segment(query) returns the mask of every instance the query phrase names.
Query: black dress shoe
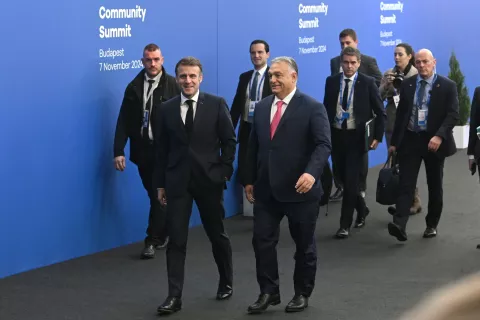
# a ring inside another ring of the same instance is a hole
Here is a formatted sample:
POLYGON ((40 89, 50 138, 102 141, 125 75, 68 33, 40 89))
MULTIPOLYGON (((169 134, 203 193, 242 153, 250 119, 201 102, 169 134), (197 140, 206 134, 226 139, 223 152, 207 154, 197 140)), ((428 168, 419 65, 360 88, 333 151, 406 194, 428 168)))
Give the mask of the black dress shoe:
POLYGON ((345 228, 341 228, 339 229, 338 229, 335 235, 336 238, 341 239, 345 239, 349 237, 349 229, 345 228))
POLYGON ((151 259, 155 257, 155 246, 150 244, 145 246, 141 253, 141 258, 146 259, 151 259))
POLYGON ((343 197, 343 190, 342 188, 338 188, 336 191, 330 198, 331 201, 341 201, 343 197))
POLYGON ((303 295, 295 295, 292 300, 288 303, 285 309, 286 312, 298 312, 302 311, 308 307, 308 297, 307 297, 303 295))
POLYGON ((216 297, 217 300, 224 300, 228 299, 232 296, 233 292, 233 289, 231 285, 224 285, 226 286, 222 286, 218 289, 216 297))
POLYGON ((280 296, 278 293, 276 294, 260 294, 259 297, 256 302, 249 306, 248 309, 248 313, 252 314, 256 314, 264 312, 268 307, 268 306, 273 305, 271 306, 277 305, 281 303, 280 296))
POLYGON ((428 227, 427 227, 423 235, 423 238, 432 238, 437 236, 437 232, 436 228, 428 227))
POLYGON ((157 309, 157 313, 160 315, 167 315, 172 314, 182 309, 182 303, 181 298, 177 297, 171 297, 169 296, 162 305, 160 305, 157 309))
POLYGON ((389 214, 394 215, 396 214, 396 207, 394 206, 389 206, 388 209, 387 208, 389 214))
POLYGON ((365 218, 359 218, 361 219, 357 219, 354 225, 354 228, 363 228, 365 226, 366 222, 365 218))
POLYGON ((366 222, 366 217, 369 215, 370 211, 370 210, 362 200, 363 204, 358 205, 356 209, 357 209, 357 218, 354 225, 354 228, 362 228, 365 226, 366 222))
POLYGON ((163 243, 157 245, 156 248, 157 249, 162 249, 166 247, 169 241, 169 237, 166 237, 163 243))
POLYGON ((407 241, 407 236, 405 231, 396 224, 394 223, 389 223, 388 226, 388 231, 391 236, 396 237, 398 241, 407 241))

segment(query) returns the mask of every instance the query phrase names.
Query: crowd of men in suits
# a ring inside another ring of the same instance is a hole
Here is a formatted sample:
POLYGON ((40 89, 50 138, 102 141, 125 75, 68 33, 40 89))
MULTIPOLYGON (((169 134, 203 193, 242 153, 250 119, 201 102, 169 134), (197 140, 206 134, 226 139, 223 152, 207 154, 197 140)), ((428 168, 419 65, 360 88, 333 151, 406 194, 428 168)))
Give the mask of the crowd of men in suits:
MULTIPOLYGON (((219 278, 216 299, 221 300, 229 299, 233 293, 233 269, 231 244, 224 227, 223 191, 234 172, 233 166, 238 142, 238 181, 244 186, 246 199, 254 205, 253 245, 260 294, 255 302, 247 308, 249 313, 263 313, 269 306, 281 303, 276 248, 279 237, 279 225, 285 215, 288 220, 290 233, 296 245, 294 276, 294 295, 285 308, 286 313, 305 310, 314 287, 317 261, 315 231, 322 191, 321 177, 331 155, 336 191, 330 200, 342 202, 340 221, 335 237, 341 239, 349 238, 351 227, 364 228, 369 211, 365 198, 369 150, 374 150, 382 140, 387 128, 388 153, 396 158, 400 167, 400 189, 396 206, 388 209, 394 215, 387 232, 400 241, 407 241, 406 225, 416 197, 416 182, 422 159, 426 166, 429 195, 428 211, 424 238, 436 237, 443 204, 443 171, 445 159, 456 152, 452 131, 458 119, 458 97, 455 83, 435 72, 436 59, 428 49, 421 49, 416 54, 408 44, 399 44, 395 50, 395 67, 382 75, 374 58, 361 54, 357 47, 358 39, 354 29, 345 29, 340 34, 341 54, 331 60, 331 75, 326 79, 323 104, 297 88, 298 66, 292 57, 279 57, 272 59, 269 66, 270 48, 265 40, 254 40, 249 48, 253 69, 241 74, 231 109, 223 98, 202 91, 203 69, 201 62, 193 57, 182 58, 175 66, 175 77, 168 75, 163 65, 163 57, 158 45, 150 44, 145 47, 142 60, 145 67, 126 88, 117 123, 114 145, 114 162, 117 170, 126 170, 124 151, 126 143, 130 138, 130 160, 137 165, 139 173, 150 200, 150 215, 142 258, 153 258, 157 249, 166 247, 168 282, 168 298, 156 309, 160 315, 171 314, 181 309, 188 230, 193 201, 197 204, 204 229, 212 245, 212 252, 219 271, 219 278), (368 124, 372 124, 372 140, 365 140, 368 124), (238 140, 234 131, 239 125, 238 140)), ((470 162, 471 167, 480 155, 480 146, 476 146, 476 132, 471 131, 470 162)), ((472 109, 472 121, 480 122, 480 116, 472 109)), ((477 88, 474 100, 480 98, 477 88)))

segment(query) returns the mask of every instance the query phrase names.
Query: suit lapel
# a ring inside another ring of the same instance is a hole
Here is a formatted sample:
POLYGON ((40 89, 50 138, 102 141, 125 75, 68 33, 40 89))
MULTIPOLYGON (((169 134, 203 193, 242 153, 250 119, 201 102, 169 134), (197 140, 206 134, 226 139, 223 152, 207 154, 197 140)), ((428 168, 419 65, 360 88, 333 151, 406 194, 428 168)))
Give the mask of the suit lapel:
POLYGON ((256 127, 258 131, 259 127, 263 130, 266 130, 266 134, 268 137, 269 142, 270 140, 270 128, 271 124, 270 120, 272 105, 274 100, 274 96, 271 96, 268 100, 269 107, 264 109, 267 111, 260 115, 263 117, 259 120, 260 126, 256 126, 256 127))
MULTIPOLYGON (((434 106, 436 103, 436 101, 438 94, 437 94, 441 88, 440 82, 439 81, 439 77, 437 76, 436 80, 432 84, 430 99, 430 103, 429 108, 430 110, 430 106, 434 106)), ((426 94, 427 94, 428 97, 428 91, 426 94)), ((431 112, 427 113, 430 114, 430 113, 431 112)))
POLYGON ((197 131, 195 130, 201 125, 198 123, 202 123, 203 119, 203 118, 206 114, 206 105, 204 105, 205 95, 201 92, 200 91, 196 107, 193 126, 193 131, 197 131))
POLYGON ((355 119, 358 119, 359 110, 358 110, 357 106, 360 106, 362 92, 362 88, 363 84, 362 77, 358 73, 357 80, 354 85, 353 90, 354 90, 353 95, 353 113, 355 117, 355 119))
POLYGON ((144 78, 144 72, 140 73, 142 74, 137 75, 133 82, 133 89, 136 95, 139 102, 138 104, 139 108, 138 112, 140 113, 142 118, 143 118, 143 106, 144 78))
POLYGON ((178 107, 174 109, 174 121, 178 123, 178 127, 180 131, 180 135, 186 140, 188 140, 187 134, 185 129, 185 125, 182 119, 181 114, 181 95, 180 95, 175 98, 175 103, 178 107))
POLYGON ((268 76, 269 67, 267 67, 265 72, 265 76, 263 85, 262 94, 262 98, 264 98, 270 95, 271 95, 271 90, 269 80, 269 74, 268 76))
MULTIPOLYGON (((408 100, 406 101, 412 101, 412 102, 409 106, 407 121, 407 124, 409 120, 410 122, 410 117, 411 117, 414 105, 415 100, 416 85, 417 87, 416 81, 414 81, 408 85, 408 90, 406 94, 407 94, 408 100)), ((417 77, 413 78, 416 79, 416 78, 417 77)))

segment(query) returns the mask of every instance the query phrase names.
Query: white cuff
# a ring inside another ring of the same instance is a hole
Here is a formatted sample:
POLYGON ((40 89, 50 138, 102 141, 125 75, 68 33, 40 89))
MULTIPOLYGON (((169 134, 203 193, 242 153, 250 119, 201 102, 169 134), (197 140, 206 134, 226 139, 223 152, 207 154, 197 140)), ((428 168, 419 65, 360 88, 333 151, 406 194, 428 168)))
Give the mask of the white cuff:
POLYGON ((475 160, 474 155, 468 155, 468 159, 470 160, 474 160, 474 158, 475 160))

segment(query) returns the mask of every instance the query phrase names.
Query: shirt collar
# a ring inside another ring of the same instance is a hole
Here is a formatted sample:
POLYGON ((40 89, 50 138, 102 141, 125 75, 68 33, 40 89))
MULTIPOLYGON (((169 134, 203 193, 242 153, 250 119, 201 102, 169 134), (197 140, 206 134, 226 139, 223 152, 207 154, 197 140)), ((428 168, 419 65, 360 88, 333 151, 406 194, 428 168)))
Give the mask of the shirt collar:
POLYGON ((159 81, 162 75, 162 70, 158 75, 153 78, 148 77, 147 73, 145 71, 145 81, 149 82, 147 81, 149 80, 154 80, 155 82, 155 83, 159 81))
POLYGON ((296 86, 292 91, 292 92, 288 94, 285 98, 281 100, 276 96, 275 96, 274 100, 274 104, 275 104, 279 101, 283 101, 284 103, 284 104, 288 105, 293 97, 297 89, 296 86))
POLYGON ((254 68, 254 74, 257 71, 258 72, 260 77, 263 77, 264 73, 265 73, 268 66, 266 63, 265 66, 258 70, 255 70, 254 68))
POLYGON ((358 70, 355 74, 350 77, 345 77, 345 75, 343 76, 345 81, 346 78, 347 79, 351 80, 353 83, 354 78, 357 76, 358 72, 358 70))
POLYGON ((433 75, 426 79, 423 79, 420 75, 419 73, 417 76, 417 81, 420 82, 421 80, 425 80, 430 86, 432 86, 433 80, 436 74, 434 73, 433 75))
POLYGON ((183 94, 182 92, 181 95, 181 104, 183 105, 188 100, 193 100, 194 102, 198 102, 199 92, 199 90, 198 90, 195 95, 191 98, 186 98, 183 94))

